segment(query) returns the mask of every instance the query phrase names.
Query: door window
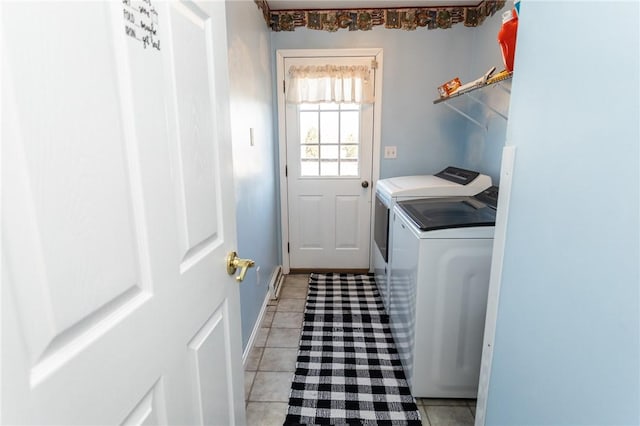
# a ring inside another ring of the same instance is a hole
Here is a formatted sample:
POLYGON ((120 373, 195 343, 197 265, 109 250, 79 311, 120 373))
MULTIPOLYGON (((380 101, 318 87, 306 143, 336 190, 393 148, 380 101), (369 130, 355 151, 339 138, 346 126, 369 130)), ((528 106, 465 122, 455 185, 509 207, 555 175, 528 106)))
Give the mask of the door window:
POLYGON ((300 104, 298 110, 300 133, 300 177, 350 177, 359 176, 360 131, 361 109, 359 104, 320 103, 318 104, 300 104))

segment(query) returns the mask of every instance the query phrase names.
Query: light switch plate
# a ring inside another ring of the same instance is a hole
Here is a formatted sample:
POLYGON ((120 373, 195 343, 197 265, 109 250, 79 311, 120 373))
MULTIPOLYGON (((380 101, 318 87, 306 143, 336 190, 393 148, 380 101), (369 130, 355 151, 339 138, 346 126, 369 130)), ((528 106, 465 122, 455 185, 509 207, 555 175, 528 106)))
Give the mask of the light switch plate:
POLYGON ((385 146, 384 157, 384 158, 389 159, 394 159, 397 157, 397 153, 396 146, 385 146))

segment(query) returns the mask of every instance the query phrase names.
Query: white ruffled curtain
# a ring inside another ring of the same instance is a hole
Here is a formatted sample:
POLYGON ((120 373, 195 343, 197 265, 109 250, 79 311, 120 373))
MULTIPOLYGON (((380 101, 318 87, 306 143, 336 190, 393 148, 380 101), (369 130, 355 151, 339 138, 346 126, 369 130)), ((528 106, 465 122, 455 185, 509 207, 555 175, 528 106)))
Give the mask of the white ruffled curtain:
POLYGON ((324 65, 320 66, 291 66, 289 70, 289 79, 286 102, 297 104, 306 103, 321 103, 325 102, 366 104, 374 102, 373 82, 371 76, 370 68, 366 66, 347 66, 324 65))

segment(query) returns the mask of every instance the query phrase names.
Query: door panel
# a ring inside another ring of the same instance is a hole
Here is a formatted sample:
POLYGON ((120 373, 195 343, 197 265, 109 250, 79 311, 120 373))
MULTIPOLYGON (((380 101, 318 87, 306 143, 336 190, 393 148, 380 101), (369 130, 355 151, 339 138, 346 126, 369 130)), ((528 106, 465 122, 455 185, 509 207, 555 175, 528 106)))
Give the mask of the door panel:
POLYGON ((219 216, 218 208, 220 204, 218 189, 221 185, 218 179, 218 157, 214 144, 209 143, 214 137, 214 122, 210 119, 215 116, 211 94, 214 88, 209 76, 214 75, 213 62, 211 56, 211 21, 203 11, 193 4, 172 3, 170 10, 173 31, 172 48, 175 77, 176 117, 177 128, 175 128, 177 145, 173 158, 178 160, 176 166, 179 175, 176 193, 178 209, 180 237, 183 254, 182 272, 221 243, 219 216), (202 90, 204 84, 210 90, 202 90))
POLYGON ((197 384, 196 394, 197 410, 200 424, 215 425, 213 424, 231 425, 233 417, 232 410, 233 406, 227 395, 220 395, 216 390, 220 387, 229 387, 231 382, 230 371, 217 367, 221 365, 228 365, 230 354, 219 349, 228 347, 229 340, 227 318, 227 305, 223 304, 205 323, 188 345, 192 366, 192 382, 197 384))
POLYGON ((326 218, 325 214, 318 214, 322 212, 323 202, 323 196, 309 196, 301 195, 298 199, 298 218, 297 222, 299 223, 298 234, 300 237, 299 246, 301 250, 310 249, 322 249, 324 242, 322 227, 322 223, 326 218))
POLYGON ((140 262, 147 259, 141 237, 143 219, 134 215, 134 207, 140 208, 140 200, 131 198, 133 186, 139 175, 135 153, 127 148, 125 127, 122 117, 124 101, 112 57, 102 52, 114 50, 110 41, 114 34, 109 12, 103 5, 81 6, 77 12, 87 20, 79 23, 80 29, 91 30, 90 22, 96 21, 90 40, 96 49, 69 49, 77 35, 60 23, 74 15, 70 4, 60 6, 61 22, 49 20, 34 32, 20 28, 20 19, 32 19, 42 13, 57 13, 52 4, 34 14, 25 13, 25 8, 6 8, 16 18, 7 24, 6 34, 20 34, 21 51, 7 39, 5 45, 11 59, 5 58, 11 84, 3 84, 6 95, 2 111, 9 111, 9 134, 3 138, 6 201, 11 205, 2 211, 7 225, 2 231, 10 243, 7 259, 13 277, 18 283, 13 289, 20 325, 30 359, 30 383, 34 386, 140 306, 150 297, 149 265, 140 262), (85 114, 86 108, 95 108, 93 96, 100 100, 100 114, 85 114), (76 61, 78 53, 85 56, 78 66, 69 68, 65 64, 76 61), (51 32, 56 34, 55 40, 42 42, 51 32), (93 87, 91 99, 86 95, 89 87, 93 87), (32 60, 42 65, 34 68, 32 60), (66 100, 61 108, 60 99, 66 100))
POLYGON ((143 18, 136 14, 137 34, 132 36, 125 11, 138 6, 131 2, 3 3, 2 7, 2 141, 2 279, 2 423, 73 424, 195 424, 226 419, 230 423, 244 423, 244 410, 238 289, 234 279, 226 274, 224 258, 236 245, 232 170, 219 164, 230 164, 224 3, 186 4, 143 2, 155 17, 153 28, 143 29, 143 18), (145 43, 145 34, 153 38, 159 50, 145 43), (201 346, 189 346, 206 330, 201 346), (194 355, 203 367, 193 371, 194 355))
POLYGON ((135 426, 139 425, 144 426, 160 425, 167 424, 166 407, 166 402, 164 394, 163 383, 162 379, 159 379, 121 424, 124 426, 135 426))
POLYGON ((359 247, 359 232, 361 228, 360 224, 361 220, 359 213, 360 209, 359 205, 360 201, 358 196, 337 196, 335 199, 335 221, 336 225, 335 236, 335 247, 337 250, 344 249, 350 249, 357 250, 359 247))

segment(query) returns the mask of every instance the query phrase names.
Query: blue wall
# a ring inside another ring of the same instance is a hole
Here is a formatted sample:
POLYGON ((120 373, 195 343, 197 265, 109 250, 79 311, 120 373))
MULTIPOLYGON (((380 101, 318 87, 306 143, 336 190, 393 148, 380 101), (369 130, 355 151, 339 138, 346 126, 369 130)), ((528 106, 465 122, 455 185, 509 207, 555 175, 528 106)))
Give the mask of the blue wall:
MULTIPOLYGON (((469 121, 464 122, 466 133, 461 163, 463 167, 480 171, 491 176, 495 184, 499 184, 501 158, 506 136, 507 121, 501 117, 477 104, 470 103, 473 107, 481 109, 480 113, 486 118, 487 130, 482 129, 469 121)), ((471 68, 475 73, 476 78, 482 75, 492 66, 496 66, 496 73, 505 68, 497 38, 502 23, 501 14, 513 7, 513 2, 507 2, 506 6, 492 17, 488 17, 482 25, 475 29, 474 36, 472 40, 472 53, 471 68)), ((486 101, 495 108, 504 113, 508 113, 509 101, 509 95, 495 86, 483 92, 486 101)), ((481 96, 476 91, 475 96, 481 96)))
MULTIPOLYGON (((482 42, 473 42, 480 28, 468 28, 459 24, 450 29, 442 30, 428 30, 421 28, 415 31, 389 30, 377 26, 372 31, 339 31, 335 33, 300 28, 292 32, 272 33, 271 39, 273 52, 278 49, 351 48, 382 47, 384 52, 382 124, 382 151, 385 145, 397 145, 397 159, 392 160, 381 157, 380 178, 402 175, 434 173, 448 165, 462 165, 470 162, 465 154, 468 137, 465 119, 441 105, 433 105, 432 101, 438 97, 437 86, 457 76, 464 82, 472 80, 483 74, 488 67, 475 57, 474 45, 482 42)), ((497 30, 491 29, 494 33, 492 45, 496 47, 495 36, 497 30)), ((493 19, 500 19, 497 13, 493 19)))
POLYGON ((273 130, 274 122, 271 67, 270 32, 266 26, 261 13, 253 1, 227 1, 227 21, 233 155, 237 218, 238 255, 256 260, 256 267, 249 270, 246 278, 240 286, 243 347, 246 347, 268 290, 268 285, 272 274, 279 262, 279 219, 277 211, 278 195, 276 188, 275 153, 273 130), (250 145, 250 128, 254 128, 254 146, 250 145))
POLYGON ((486 417, 488 425, 640 425, 639 405, 640 359, 639 327, 640 191, 640 99, 639 31, 640 5, 636 2, 529 2, 522 4, 507 143, 517 146, 493 359, 486 417))

